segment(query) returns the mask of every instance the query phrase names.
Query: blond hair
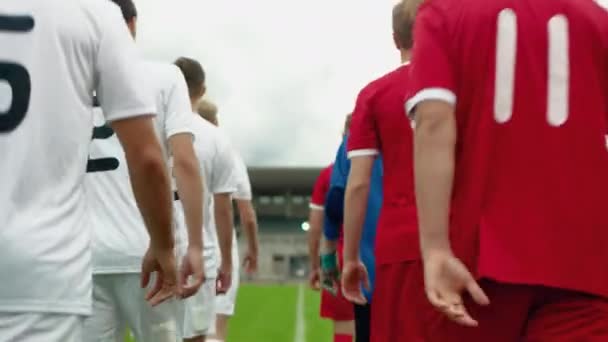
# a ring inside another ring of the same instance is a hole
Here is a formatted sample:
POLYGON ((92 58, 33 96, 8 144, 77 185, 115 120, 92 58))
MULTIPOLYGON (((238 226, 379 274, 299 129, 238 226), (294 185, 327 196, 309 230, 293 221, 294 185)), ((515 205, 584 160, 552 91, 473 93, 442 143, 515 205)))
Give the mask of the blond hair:
POLYGON ((197 111, 200 116, 204 119, 213 124, 217 126, 218 124, 217 114, 218 112, 218 108, 215 104, 208 100, 203 99, 198 103, 197 107, 197 111))
POLYGON ((418 8, 424 0, 401 0, 393 7, 392 18, 392 24, 393 30, 396 40, 402 49, 411 49, 413 45, 413 30, 415 18, 418 8))

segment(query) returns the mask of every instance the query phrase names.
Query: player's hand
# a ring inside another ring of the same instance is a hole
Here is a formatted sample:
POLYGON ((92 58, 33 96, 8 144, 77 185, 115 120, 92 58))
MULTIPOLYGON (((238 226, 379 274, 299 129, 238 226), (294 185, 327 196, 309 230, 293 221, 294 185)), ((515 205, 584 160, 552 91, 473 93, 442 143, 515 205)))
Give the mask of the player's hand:
POLYGON ((359 260, 355 261, 346 261, 343 266, 342 271, 342 292, 344 297, 348 300, 356 304, 365 305, 367 301, 362 292, 362 285, 369 290, 370 288, 369 276, 365 265, 359 260))
POLYGON ((142 275, 141 284, 142 288, 148 287, 151 279, 152 273, 156 273, 155 283, 146 295, 145 299, 153 306, 155 306, 165 301, 170 299, 179 294, 179 290, 177 286, 178 280, 176 269, 176 261, 173 249, 153 249, 149 248, 143 259, 142 266, 142 275))
POLYGON ((310 273, 309 276, 309 284, 310 288, 316 291, 320 291, 320 267, 316 266, 317 267, 311 267, 310 273))
POLYGON ((335 250, 321 255, 321 287, 336 297, 340 284, 340 273, 338 267, 338 259, 337 252, 335 250))
POLYGON ((247 273, 247 274, 252 275, 258 272, 258 255, 257 251, 253 250, 248 250, 243 260, 243 267, 247 273))
POLYGON ((199 289, 205 281, 203 255, 202 248, 189 246, 187 251, 183 258, 179 274, 179 283, 178 285, 180 290, 181 298, 187 298, 197 293, 199 289))
POLYGON ((463 292, 467 292, 478 305, 489 305, 489 299, 464 264, 449 251, 443 251, 427 252, 424 262, 425 286, 428 299, 433 306, 444 314, 451 320, 461 325, 473 327, 477 326, 478 322, 470 316, 465 307, 463 301, 463 292))
POLYGON ((218 274, 216 282, 216 294, 225 294, 230 288, 232 284, 232 264, 224 264, 223 262, 218 271, 218 274))

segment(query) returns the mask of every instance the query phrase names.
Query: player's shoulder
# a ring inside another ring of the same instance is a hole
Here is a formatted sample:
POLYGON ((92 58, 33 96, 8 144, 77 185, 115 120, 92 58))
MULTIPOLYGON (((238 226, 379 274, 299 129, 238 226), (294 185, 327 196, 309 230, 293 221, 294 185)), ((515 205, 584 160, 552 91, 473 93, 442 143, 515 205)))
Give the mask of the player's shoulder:
POLYGON ((373 98, 383 93, 392 86, 396 83, 401 84, 405 83, 409 77, 409 63, 405 63, 394 69, 388 72, 376 79, 372 81, 365 87, 363 89, 360 94, 361 96, 369 98, 373 98))

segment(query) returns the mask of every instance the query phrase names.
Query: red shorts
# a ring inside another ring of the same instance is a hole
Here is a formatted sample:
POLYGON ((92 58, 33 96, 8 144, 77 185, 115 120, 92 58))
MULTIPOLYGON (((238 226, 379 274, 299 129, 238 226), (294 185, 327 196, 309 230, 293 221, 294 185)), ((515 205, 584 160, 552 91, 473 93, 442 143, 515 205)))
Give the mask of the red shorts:
MULTIPOLYGON (((350 321, 354 320, 354 305, 350 302, 342 295, 341 286, 338 286, 338 292, 336 296, 324 290, 321 291, 321 297, 320 316, 323 318, 330 319, 334 321, 350 321)), ((343 262, 343 244, 338 242, 337 251, 340 266, 343 262)))
POLYGON ((571 342, 577 341, 594 342, 608 341, 608 300, 602 298, 575 292, 538 286, 511 285, 482 280, 481 285, 491 302, 489 306, 483 307, 473 304, 469 298, 464 301, 470 315, 480 323, 477 328, 469 328, 457 325, 435 311, 427 311, 421 317, 421 326, 425 328, 425 341, 432 342, 439 341, 462 342, 571 342))
POLYGON ((431 310, 430 305, 426 302, 422 277, 416 277, 420 273, 415 270, 422 270, 422 263, 418 261, 408 261, 406 262, 377 265, 371 315, 371 342, 427 342, 423 337, 419 322, 419 316, 422 309, 431 310))

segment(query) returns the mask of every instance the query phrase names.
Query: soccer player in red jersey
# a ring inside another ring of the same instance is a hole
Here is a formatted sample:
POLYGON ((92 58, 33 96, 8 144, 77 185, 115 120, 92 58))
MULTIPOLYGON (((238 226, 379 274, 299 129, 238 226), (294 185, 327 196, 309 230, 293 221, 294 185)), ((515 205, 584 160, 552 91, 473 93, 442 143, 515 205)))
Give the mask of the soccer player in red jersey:
POLYGON ((359 304, 365 303, 360 287, 367 282, 367 271, 359 258, 359 245, 366 212, 372 169, 375 158, 381 153, 383 160, 383 202, 376 235, 376 275, 371 316, 371 341, 421 341, 416 333, 417 327, 406 323, 412 321, 405 318, 413 314, 412 301, 418 299, 409 292, 413 280, 410 276, 412 267, 421 267, 418 243, 416 211, 414 194, 412 129, 403 105, 410 73, 409 58, 413 42, 412 37, 413 20, 420 0, 404 0, 393 7, 393 30, 394 42, 401 55, 402 66, 372 82, 360 92, 352 120, 348 145, 348 155, 351 160, 351 168, 345 198, 344 230, 345 236, 344 267, 342 277, 344 292, 347 298, 359 304))
MULTIPOLYGON (((333 164, 323 169, 315 183, 311 199, 309 221, 310 225, 309 236, 309 250, 311 266, 310 284, 313 289, 320 290, 320 243, 323 230, 324 218, 324 207, 326 198, 330 183, 333 164)), ((354 330, 354 311, 353 304, 346 300, 339 289, 335 295, 322 288, 321 293, 321 303, 320 314, 322 318, 331 319, 334 323, 334 342, 352 342, 354 330)), ((342 243, 340 238, 337 248, 338 256, 342 255, 342 243)))
POLYGON ((429 0, 421 7, 418 14, 407 107, 416 120, 415 141, 415 178, 426 291, 430 303, 443 314, 421 314, 421 325, 427 328, 427 341, 473 342, 478 341, 608 341, 608 212, 604 201, 608 192, 608 155, 605 138, 608 128, 608 13, 593 1, 547 0, 429 0))

